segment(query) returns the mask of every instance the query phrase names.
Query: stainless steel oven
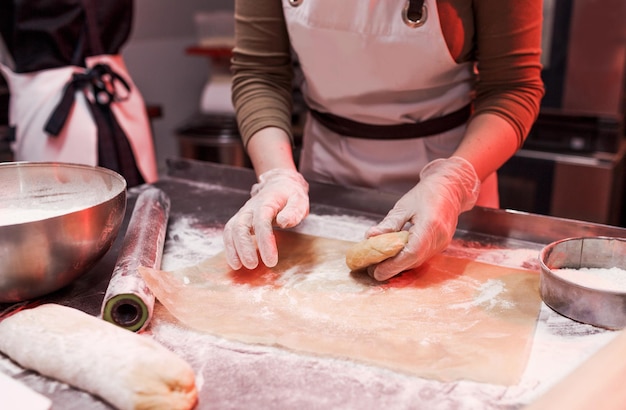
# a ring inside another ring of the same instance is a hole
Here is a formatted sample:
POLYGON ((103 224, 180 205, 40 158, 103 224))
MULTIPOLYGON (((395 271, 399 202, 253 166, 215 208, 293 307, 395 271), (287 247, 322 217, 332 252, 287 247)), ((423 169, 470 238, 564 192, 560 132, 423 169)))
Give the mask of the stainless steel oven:
POLYGON ((596 153, 589 155, 530 150, 523 149, 502 167, 499 173, 499 185, 502 208, 512 209, 560 217, 620 226, 625 226, 624 201, 626 142, 622 142, 617 153, 596 153))
POLYGON ((501 202, 502 207, 561 217, 626 226, 625 134, 624 127, 626 106, 626 0, 544 0, 543 61, 544 67, 542 74, 546 89, 539 117, 534 125, 522 150, 499 170, 501 202))

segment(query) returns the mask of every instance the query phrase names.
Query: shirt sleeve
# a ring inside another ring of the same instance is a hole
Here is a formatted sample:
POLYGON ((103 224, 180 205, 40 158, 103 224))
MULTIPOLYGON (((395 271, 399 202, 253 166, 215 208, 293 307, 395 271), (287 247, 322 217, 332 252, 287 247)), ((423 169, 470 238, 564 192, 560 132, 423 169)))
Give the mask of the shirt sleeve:
POLYGON ((501 116, 511 124, 517 133, 520 148, 539 112, 540 103, 544 90, 541 74, 541 61, 542 0, 517 0, 513 2, 498 0, 474 0, 475 41, 474 56, 477 62, 478 80, 476 85, 475 108, 474 114, 491 113, 501 116))
POLYGON ((231 64, 232 74, 232 97, 237 116, 239 129, 245 147, 253 135, 261 129, 270 126, 282 128, 293 139, 291 126, 293 74, 291 52, 281 1, 273 0, 235 0, 235 35, 236 41, 231 64))

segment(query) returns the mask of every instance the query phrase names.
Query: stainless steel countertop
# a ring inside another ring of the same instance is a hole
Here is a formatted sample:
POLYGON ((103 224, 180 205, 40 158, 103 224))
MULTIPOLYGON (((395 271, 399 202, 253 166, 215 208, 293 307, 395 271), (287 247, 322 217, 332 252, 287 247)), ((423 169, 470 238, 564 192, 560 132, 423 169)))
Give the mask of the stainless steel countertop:
MULTIPOLYGON (((167 312, 158 305, 155 314, 156 323, 152 330, 153 336, 174 350, 183 349, 178 340, 181 333, 188 340, 197 340, 198 349, 179 351, 198 372, 200 385, 200 408, 319 408, 321 402, 324 408, 450 408, 513 409, 520 408, 613 337, 612 332, 571 321, 542 306, 534 347, 529 362, 528 375, 520 385, 506 388, 462 382, 442 383, 395 374, 386 370, 370 369, 356 371, 332 360, 284 355, 279 349, 225 344, 214 338, 178 329, 174 332, 167 312), (282 367, 295 376, 287 379, 276 374, 258 374, 258 367, 251 367, 251 360, 260 361, 266 360, 273 371, 282 367), (545 366, 552 370, 543 376, 545 366)), ((183 159, 170 159, 168 163, 168 173, 155 185, 167 193, 171 198, 170 227, 191 219, 205 230, 220 231, 227 220, 248 199, 250 186, 256 181, 252 170, 183 159)), ((593 235, 626 237, 626 229, 622 228, 511 211, 476 208, 461 215, 456 238, 493 248, 512 249, 526 248, 538 250, 552 241, 574 236, 593 235)), ((312 183, 310 188, 311 214, 323 219, 338 216, 348 216, 373 221, 379 220, 395 203, 397 196, 364 189, 348 189, 336 186, 312 183)), ((98 314, 139 188, 130 191, 125 222, 114 245, 97 266, 73 284, 40 300, 75 307, 93 315, 98 314)), ((88 394, 21 368, 0 354, 0 371, 10 374, 53 400, 53 409, 109 409, 107 404, 88 394)), ((179 238, 174 235, 166 239, 166 248, 174 249, 179 238)), ((9 306, 0 304, 0 312, 9 306)))

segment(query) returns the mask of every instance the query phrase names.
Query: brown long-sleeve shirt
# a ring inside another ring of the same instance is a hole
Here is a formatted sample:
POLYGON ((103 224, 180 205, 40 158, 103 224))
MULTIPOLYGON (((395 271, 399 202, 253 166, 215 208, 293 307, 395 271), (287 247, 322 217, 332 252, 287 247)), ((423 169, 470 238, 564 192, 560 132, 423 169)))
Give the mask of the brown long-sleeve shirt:
MULTIPOLYGON (((542 0, 436 0, 443 33, 452 57, 459 63, 473 61, 477 63, 478 79, 475 90, 474 115, 488 112, 501 116, 510 123, 517 133, 520 147, 525 139, 532 124, 536 118, 544 91, 541 75, 540 53, 542 18, 542 0)), ((233 99, 244 144, 260 129, 271 126, 282 128, 291 136, 292 66, 290 44, 280 0, 235 0, 236 40, 232 61, 233 81, 233 99)))

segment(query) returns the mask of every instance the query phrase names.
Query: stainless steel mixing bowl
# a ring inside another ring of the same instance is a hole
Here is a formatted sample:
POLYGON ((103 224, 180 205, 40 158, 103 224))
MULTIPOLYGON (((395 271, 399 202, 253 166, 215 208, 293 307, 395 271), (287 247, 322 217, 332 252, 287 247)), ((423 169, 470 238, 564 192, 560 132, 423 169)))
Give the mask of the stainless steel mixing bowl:
POLYGON ((626 238, 602 237, 578 237, 557 241, 546 246, 540 253, 540 263, 541 267, 540 286, 541 297, 546 304, 557 312, 576 321, 608 329, 621 329, 626 327, 626 292, 593 286, 584 285, 578 280, 570 280, 562 275, 557 275, 553 270, 564 268, 574 269, 587 268, 597 268, 606 269, 615 268, 626 269, 626 238))
POLYGON ((108 169, 83 165, 60 163, 10 162, 0 164, 0 302, 16 302, 39 297, 57 290, 67 285, 89 270, 110 248, 118 233, 125 214, 126 202, 126 181, 122 176, 108 169))

